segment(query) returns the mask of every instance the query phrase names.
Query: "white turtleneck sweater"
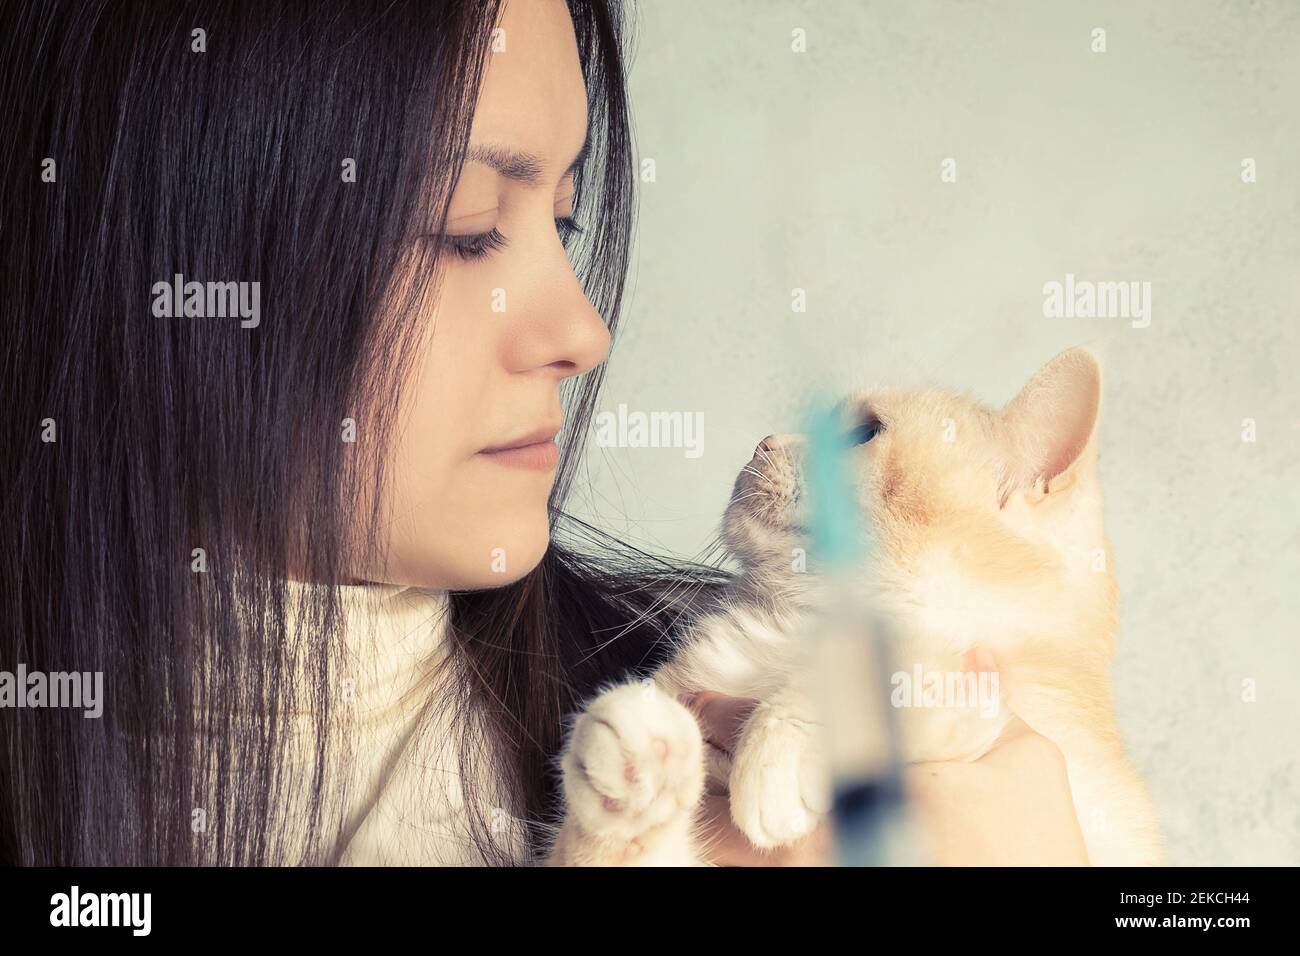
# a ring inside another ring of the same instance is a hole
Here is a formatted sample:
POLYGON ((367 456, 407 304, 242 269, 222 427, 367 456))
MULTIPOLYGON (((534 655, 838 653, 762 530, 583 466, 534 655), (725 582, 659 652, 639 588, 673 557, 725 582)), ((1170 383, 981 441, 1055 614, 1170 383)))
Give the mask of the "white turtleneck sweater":
MULTIPOLYGON (((330 749, 330 773, 321 833, 340 833, 333 851, 324 862, 345 865, 473 865, 485 862, 470 840, 462 794, 457 746, 465 729, 453 725, 460 717, 450 711, 444 690, 446 673, 438 669, 449 649, 446 630, 447 593, 399 586, 369 585, 342 588, 347 658, 332 668, 339 693, 330 704, 346 726, 346 747, 336 743, 330 749)), ((283 809, 294 820, 310 787, 314 736, 305 723, 295 731, 296 746, 291 760, 304 792, 295 791, 283 809)), ((484 799, 499 845, 518 848, 518 828, 498 798, 494 780, 483 779, 484 799)), ((311 585, 291 584, 291 592, 301 597, 311 585)))

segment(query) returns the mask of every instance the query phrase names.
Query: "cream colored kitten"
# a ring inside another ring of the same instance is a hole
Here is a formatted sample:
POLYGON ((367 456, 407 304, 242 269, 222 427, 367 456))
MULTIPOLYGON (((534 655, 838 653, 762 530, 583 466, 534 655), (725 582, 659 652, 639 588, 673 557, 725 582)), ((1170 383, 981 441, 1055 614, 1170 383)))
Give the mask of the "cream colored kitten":
MULTIPOLYGON (((906 760, 974 760, 989 750, 1013 711, 1062 750, 1089 856, 1095 865, 1152 864, 1158 860, 1155 820, 1143 787, 1125 757, 1113 706, 1109 673, 1117 628, 1117 594, 1102 517, 1095 444, 1101 393, 1100 365, 1090 352, 1075 348, 1042 368, 1011 403, 997 413, 944 391, 872 390, 843 403, 861 443, 854 453, 860 500, 875 533, 876 549, 861 583, 865 594, 892 622, 894 662, 900 672, 960 673, 976 648, 991 651, 999 665, 1004 704, 995 718, 975 708, 908 707, 897 710, 906 760)), ((723 603, 695 621, 671 662, 650 680, 616 686, 600 694, 577 719, 561 761, 568 812, 549 861, 558 865, 695 864, 701 859, 693 817, 709 776, 730 792, 733 820, 758 848, 782 846, 805 834, 828 809, 828 783, 821 755, 818 714, 803 657, 800 622, 816 576, 796 572, 803 543, 799 438, 785 436, 766 439, 738 479, 724 521, 724 540, 743 568, 723 603), (697 721, 676 695, 698 689, 760 700, 730 760, 702 740, 697 721)))

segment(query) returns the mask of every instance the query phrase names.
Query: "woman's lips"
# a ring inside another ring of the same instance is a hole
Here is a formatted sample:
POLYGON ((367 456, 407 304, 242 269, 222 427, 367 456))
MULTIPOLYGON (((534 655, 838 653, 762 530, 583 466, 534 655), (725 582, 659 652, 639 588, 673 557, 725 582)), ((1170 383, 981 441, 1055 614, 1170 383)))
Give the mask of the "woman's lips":
POLYGON ((553 438, 508 448, 482 451, 479 454, 486 459, 505 466, 540 471, 550 471, 556 467, 559 457, 559 448, 553 438))

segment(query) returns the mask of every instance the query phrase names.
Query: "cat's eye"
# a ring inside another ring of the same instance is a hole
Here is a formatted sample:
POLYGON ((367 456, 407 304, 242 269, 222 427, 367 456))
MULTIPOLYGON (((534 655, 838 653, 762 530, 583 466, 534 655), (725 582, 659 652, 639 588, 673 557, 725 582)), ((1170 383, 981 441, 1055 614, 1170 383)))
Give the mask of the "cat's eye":
POLYGON ((879 434, 883 427, 879 421, 872 417, 867 417, 850 430, 847 437, 850 444, 856 446, 867 444, 879 434))

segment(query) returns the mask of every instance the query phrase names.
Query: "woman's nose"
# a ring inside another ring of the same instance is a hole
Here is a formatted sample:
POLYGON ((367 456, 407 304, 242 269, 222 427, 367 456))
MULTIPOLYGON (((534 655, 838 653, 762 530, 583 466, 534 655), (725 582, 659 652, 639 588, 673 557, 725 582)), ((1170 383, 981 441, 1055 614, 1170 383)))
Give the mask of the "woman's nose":
POLYGON ((570 276, 563 286, 530 305, 531 316, 519 325, 512 333, 512 365, 515 372, 545 368, 553 370, 561 377, 576 376, 588 371, 603 362, 608 356, 612 337, 603 318, 586 297, 575 276, 570 276))
POLYGON ((581 374, 604 362, 608 357, 611 345, 611 334, 605 320, 584 296, 580 294, 580 304, 572 321, 574 326, 566 331, 569 338, 568 350, 571 354, 569 360, 573 366, 573 374, 581 374))

